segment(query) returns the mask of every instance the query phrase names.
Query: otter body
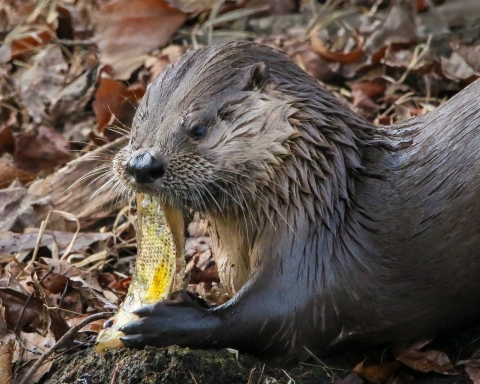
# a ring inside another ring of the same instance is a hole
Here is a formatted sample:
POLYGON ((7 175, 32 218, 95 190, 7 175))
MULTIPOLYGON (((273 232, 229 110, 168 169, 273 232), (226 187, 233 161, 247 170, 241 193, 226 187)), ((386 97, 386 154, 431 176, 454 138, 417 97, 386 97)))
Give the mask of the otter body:
POLYGON ((353 345, 411 341, 480 320, 480 82, 476 82, 435 111, 401 125, 385 128, 375 127, 338 102, 336 98, 281 53, 253 43, 237 42, 189 52, 150 86, 137 113, 129 145, 118 154, 113 164, 120 182, 132 190, 160 196, 180 210, 187 205, 209 217, 213 249, 221 280, 233 299, 214 309, 201 308, 181 294, 177 299, 142 308, 138 312, 140 319, 122 327, 126 346, 175 345, 198 348, 230 347, 258 355, 303 359, 307 350, 320 354, 353 345))

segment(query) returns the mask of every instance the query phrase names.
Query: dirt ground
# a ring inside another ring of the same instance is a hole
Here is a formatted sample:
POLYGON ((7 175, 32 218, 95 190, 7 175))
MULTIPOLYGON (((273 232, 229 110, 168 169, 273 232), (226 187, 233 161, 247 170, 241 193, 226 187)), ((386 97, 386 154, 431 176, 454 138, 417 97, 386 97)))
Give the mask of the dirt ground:
MULTIPOLYGON (((352 367, 363 361, 368 366, 383 360, 392 360, 391 351, 385 347, 378 347, 360 351, 351 351, 340 355, 311 359, 303 364, 295 363, 282 364, 259 359, 230 350, 208 351, 183 349, 176 347, 162 349, 149 347, 140 351, 128 350, 110 351, 100 355, 90 348, 64 355, 56 359, 51 370, 41 382, 43 384, 55 384, 59 383, 72 384, 120 383, 124 384, 175 383, 209 384, 226 383, 238 384, 265 383, 328 384, 334 382, 340 384, 360 384, 366 382, 358 376, 351 373, 352 367)), ((452 362, 460 362, 471 357, 480 347, 480 328, 440 336, 428 347, 446 352, 452 362)), ((385 383, 457 384, 472 383, 465 370, 465 364, 456 366, 459 375, 450 376, 433 373, 422 373, 406 367, 396 370, 385 383)), ((371 382, 383 382, 377 371, 377 376, 372 375, 371 382)))

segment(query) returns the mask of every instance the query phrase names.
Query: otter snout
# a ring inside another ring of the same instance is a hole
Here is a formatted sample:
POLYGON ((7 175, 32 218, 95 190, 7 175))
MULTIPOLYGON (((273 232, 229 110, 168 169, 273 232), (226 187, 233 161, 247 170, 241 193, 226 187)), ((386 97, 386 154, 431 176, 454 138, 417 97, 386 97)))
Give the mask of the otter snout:
POLYGON ((151 183, 158 179, 162 178, 164 176, 166 167, 166 161, 160 157, 154 157, 148 152, 141 152, 133 155, 127 163, 126 166, 126 171, 133 176, 136 182, 140 184, 151 183))

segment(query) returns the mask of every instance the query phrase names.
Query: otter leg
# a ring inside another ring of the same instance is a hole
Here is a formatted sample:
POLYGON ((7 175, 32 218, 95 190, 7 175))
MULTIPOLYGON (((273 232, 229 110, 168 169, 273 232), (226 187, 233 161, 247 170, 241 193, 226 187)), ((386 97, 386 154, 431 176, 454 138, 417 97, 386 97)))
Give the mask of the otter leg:
POLYGON ((290 278, 295 276, 295 283, 299 286, 307 286, 307 282, 299 282, 298 278, 302 274, 275 274, 270 267, 267 273, 260 274, 249 280, 236 296, 228 302, 214 309, 202 308, 184 294, 169 301, 163 301, 141 308, 137 312, 140 318, 125 325, 120 329, 126 335, 121 339, 126 346, 139 348, 148 345, 159 346, 178 345, 183 347, 200 348, 232 348, 257 355, 282 355, 288 358, 295 357, 303 360, 307 353, 305 348, 313 352, 318 351, 338 334, 340 325, 331 309, 331 305, 320 296, 302 294, 290 278))

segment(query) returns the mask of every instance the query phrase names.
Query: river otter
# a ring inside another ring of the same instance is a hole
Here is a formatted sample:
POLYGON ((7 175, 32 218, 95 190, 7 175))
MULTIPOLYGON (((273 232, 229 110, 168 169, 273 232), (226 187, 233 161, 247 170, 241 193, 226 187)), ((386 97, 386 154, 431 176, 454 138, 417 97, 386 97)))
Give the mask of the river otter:
POLYGON ((184 296, 139 309, 140 319, 123 326, 123 343, 131 347, 177 345, 196 348, 229 347, 257 355, 304 359, 308 352, 323 354, 346 346, 411 341, 480 319, 480 82, 476 82, 432 113, 393 127, 381 128, 371 125, 340 102, 281 52, 250 42, 236 42, 189 52, 150 85, 134 120, 130 142, 115 158, 114 166, 119 182, 130 189, 160 196, 179 210, 186 205, 208 216, 215 257, 221 280, 233 299, 213 309, 203 308, 184 296))

